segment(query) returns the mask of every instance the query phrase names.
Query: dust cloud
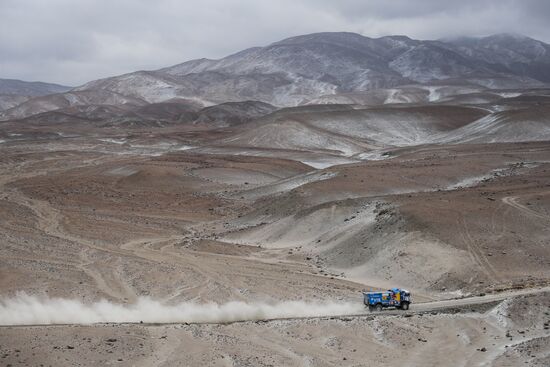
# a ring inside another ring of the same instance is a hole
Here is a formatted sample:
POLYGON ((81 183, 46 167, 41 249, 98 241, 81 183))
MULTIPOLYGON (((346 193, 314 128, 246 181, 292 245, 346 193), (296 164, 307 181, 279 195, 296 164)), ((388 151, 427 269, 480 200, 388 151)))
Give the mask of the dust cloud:
POLYGON ((14 297, 0 299, 0 325, 36 325, 59 324, 126 323, 224 323, 240 321, 250 321, 300 317, 315 317, 357 314, 364 312, 364 307, 360 301, 356 303, 348 302, 322 302, 284 301, 275 303, 234 301, 221 304, 207 303, 184 302, 176 304, 166 304, 146 297, 142 297, 132 304, 119 304, 104 300, 88 304, 83 303, 77 300, 31 296, 21 292, 14 297))

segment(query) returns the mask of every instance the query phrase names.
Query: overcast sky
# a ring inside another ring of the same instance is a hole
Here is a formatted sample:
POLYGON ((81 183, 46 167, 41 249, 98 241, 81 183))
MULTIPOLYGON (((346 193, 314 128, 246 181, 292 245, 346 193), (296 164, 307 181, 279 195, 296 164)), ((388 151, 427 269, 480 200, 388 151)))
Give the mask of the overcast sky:
POLYGON ((0 0, 0 77, 53 82, 71 85, 78 85, 90 80, 142 69, 154 69, 201 57, 218 58, 252 46, 261 46, 290 36, 323 31, 350 31, 373 37, 395 34, 404 34, 413 38, 432 39, 462 35, 485 35, 502 32, 521 33, 550 43, 550 0, 301 0, 4 0, 0 0))

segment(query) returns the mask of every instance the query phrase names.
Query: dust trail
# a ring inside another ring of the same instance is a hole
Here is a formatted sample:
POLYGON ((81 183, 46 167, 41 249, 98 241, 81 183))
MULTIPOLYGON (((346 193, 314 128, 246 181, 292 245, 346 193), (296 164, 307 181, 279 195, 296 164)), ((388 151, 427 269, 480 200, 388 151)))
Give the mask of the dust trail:
POLYGON ((364 313, 364 307, 359 300, 357 303, 343 302, 330 302, 320 303, 296 301, 286 301, 274 303, 250 303, 237 301, 220 304, 212 303, 201 304, 192 302, 186 302, 170 305, 161 303, 150 298, 142 297, 134 304, 117 304, 104 300, 89 304, 84 304, 77 300, 57 298, 47 298, 32 296, 21 293, 12 298, 0 299, 0 325, 77 324, 108 323, 134 323, 138 322, 151 323, 223 323, 241 321, 265 320, 283 318, 331 316, 364 313))

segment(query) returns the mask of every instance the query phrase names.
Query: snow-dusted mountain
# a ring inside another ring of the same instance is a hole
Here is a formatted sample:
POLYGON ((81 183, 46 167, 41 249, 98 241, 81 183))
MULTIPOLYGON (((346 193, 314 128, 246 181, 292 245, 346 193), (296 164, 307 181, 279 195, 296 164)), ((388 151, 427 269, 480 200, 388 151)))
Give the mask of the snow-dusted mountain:
POLYGON ((0 79, 0 111, 13 107, 33 97, 42 96, 55 93, 61 93, 66 92, 72 88, 60 85, 40 82, 29 82, 12 79, 0 79))
POLYGON ((481 38, 465 38, 441 41, 421 41, 402 36, 391 36, 374 39, 351 33, 318 33, 290 38, 267 46, 248 49, 219 60, 199 59, 151 72, 139 72, 92 82, 78 89, 103 88, 153 102, 166 98, 180 97, 201 99, 205 104, 254 99, 278 105, 295 105, 322 95, 362 91, 408 84, 461 79, 470 83, 493 87, 517 87, 525 84, 532 85, 550 82, 550 45, 522 36, 504 34, 481 38))
POLYGON ((496 71, 534 79, 546 82, 550 82, 550 45, 544 43, 540 41, 519 35, 513 34, 499 34, 482 38, 460 38, 448 41, 447 44, 452 50, 468 58, 472 58, 485 63, 496 71))
MULTIPOLYGON (((394 93, 391 88, 398 86, 422 85, 429 92, 433 86, 441 87, 447 85, 484 89, 535 87, 550 83, 550 45, 523 36, 503 34, 480 38, 464 38, 434 41, 413 40, 405 36, 390 36, 373 39, 352 33, 318 33, 289 38, 264 47, 251 48, 218 60, 199 59, 154 71, 141 71, 90 82, 77 88, 71 92, 98 92, 103 100, 105 92, 149 103, 157 103, 177 98, 182 98, 207 106, 228 102, 255 100, 278 106, 291 106, 305 103, 332 95, 346 95, 384 88, 394 93)), ((25 109, 29 111, 43 111, 56 103, 46 103, 47 96, 39 100, 40 108, 33 108, 34 100, 28 101, 25 109)), ((5 112, 3 119, 21 115, 21 108, 17 113, 5 112)), ((436 95, 430 91, 428 98, 432 103, 436 95)), ((90 101, 93 105, 102 102, 90 101)))
POLYGON ((40 82, 28 82, 19 80, 11 79, 0 79, 0 94, 18 95, 29 96, 41 96, 49 94, 66 92, 72 88, 70 87, 55 84, 40 82))

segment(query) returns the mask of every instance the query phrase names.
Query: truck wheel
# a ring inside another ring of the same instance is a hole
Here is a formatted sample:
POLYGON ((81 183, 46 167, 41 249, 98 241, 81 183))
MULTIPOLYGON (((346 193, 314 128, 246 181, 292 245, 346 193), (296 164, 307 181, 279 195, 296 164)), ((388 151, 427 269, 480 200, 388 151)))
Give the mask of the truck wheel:
POLYGON ((383 305, 379 303, 375 305, 375 311, 380 312, 381 312, 383 308, 382 306, 383 305))
POLYGON ((409 303, 407 302, 405 302, 401 304, 401 309, 404 310, 408 310, 409 308, 409 303))
POLYGON ((374 311, 374 307, 371 305, 368 306, 370 312, 373 312, 374 311))

